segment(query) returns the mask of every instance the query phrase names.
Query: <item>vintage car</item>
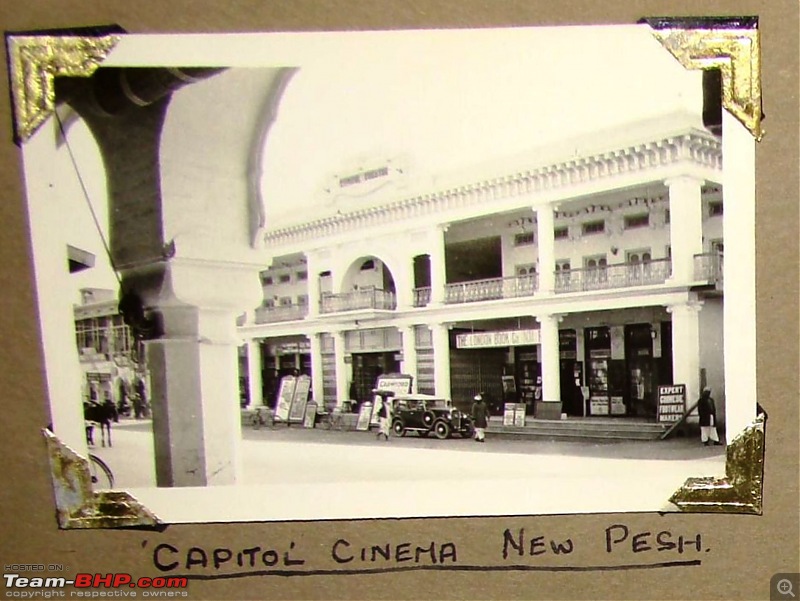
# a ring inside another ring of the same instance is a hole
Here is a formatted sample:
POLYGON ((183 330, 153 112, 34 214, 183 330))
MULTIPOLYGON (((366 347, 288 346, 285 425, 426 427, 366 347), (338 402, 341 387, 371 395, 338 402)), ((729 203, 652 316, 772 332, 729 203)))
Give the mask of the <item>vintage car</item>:
POLYGON ((416 394, 401 394, 393 397, 393 413, 392 428, 395 436, 404 436, 409 432, 415 432, 420 436, 424 437, 432 432, 440 439, 445 439, 456 433, 462 437, 467 438, 473 435, 474 429, 471 417, 453 406, 450 400, 430 395, 416 394))

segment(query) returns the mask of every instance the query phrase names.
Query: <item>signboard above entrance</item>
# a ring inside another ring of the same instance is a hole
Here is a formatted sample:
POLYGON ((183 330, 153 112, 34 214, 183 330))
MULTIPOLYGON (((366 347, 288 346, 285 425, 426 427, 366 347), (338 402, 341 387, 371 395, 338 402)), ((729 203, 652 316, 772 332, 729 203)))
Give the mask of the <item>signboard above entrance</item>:
POLYGON ((465 334, 460 334, 456 336, 456 347, 460 349, 473 348, 480 348, 503 347, 533 345, 540 343, 540 331, 537 329, 527 329, 525 330, 517 330, 471 333, 465 334))

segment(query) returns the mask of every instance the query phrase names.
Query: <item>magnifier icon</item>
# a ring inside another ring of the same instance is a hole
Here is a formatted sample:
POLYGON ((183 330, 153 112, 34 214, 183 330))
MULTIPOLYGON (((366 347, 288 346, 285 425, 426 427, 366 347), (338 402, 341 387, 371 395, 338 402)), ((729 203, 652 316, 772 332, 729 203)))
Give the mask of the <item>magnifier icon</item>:
POLYGON ((787 579, 783 579, 777 582, 777 589, 780 594, 784 595, 788 595, 795 599, 796 596, 793 591, 793 585, 791 581, 787 579))

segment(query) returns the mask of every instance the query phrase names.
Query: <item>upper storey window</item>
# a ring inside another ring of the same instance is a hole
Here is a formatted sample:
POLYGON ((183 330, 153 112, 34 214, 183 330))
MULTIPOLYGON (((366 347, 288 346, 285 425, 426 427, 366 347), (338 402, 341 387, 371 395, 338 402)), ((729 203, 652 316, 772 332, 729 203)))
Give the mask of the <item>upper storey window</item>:
POLYGON ((644 214, 630 215, 624 217, 624 227, 627 231, 627 229, 632 229, 646 227, 650 225, 649 213, 642 213, 644 214))
POLYGON ((587 235, 605 232, 605 220, 596 220, 582 223, 582 234, 587 235))
POLYGON ((514 237, 514 246, 530 245, 534 243, 534 232, 523 232, 525 233, 516 234, 514 237))
POLYGON ((567 239, 569 234, 568 226, 560 226, 554 228, 554 239, 556 240, 563 239, 567 239))
POLYGON ((279 276, 279 282, 282 283, 289 283, 291 280, 291 275, 289 274, 284 274, 279 276))
POLYGON ((708 203, 708 211, 709 217, 719 216, 723 216, 723 205, 722 201, 712 201, 708 203))

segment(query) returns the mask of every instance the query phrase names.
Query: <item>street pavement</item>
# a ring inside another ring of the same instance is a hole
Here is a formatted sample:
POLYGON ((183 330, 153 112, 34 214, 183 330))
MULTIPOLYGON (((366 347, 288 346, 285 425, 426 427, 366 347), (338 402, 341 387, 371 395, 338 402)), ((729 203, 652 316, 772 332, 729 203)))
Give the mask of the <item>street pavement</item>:
POLYGON ((536 438, 493 438, 490 428, 485 445, 456 437, 446 440, 409 435, 403 438, 377 439, 374 432, 304 429, 299 425, 266 427, 256 430, 243 425, 241 450, 243 463, 242 485, 199 488, 156 488, 151 421, 124 419, 114 426, 114 447, 94 447, 92 451, 110 464, 115 476, 115 488, 129 491, 166 522, 206 521, 352 519, 358 518, 546 514, 633 511, 675 511, 668 499, 688 477, 725 475, 725 447, 703 447, 697 439, 680 438, 663 441, 565 441, 536 438))

